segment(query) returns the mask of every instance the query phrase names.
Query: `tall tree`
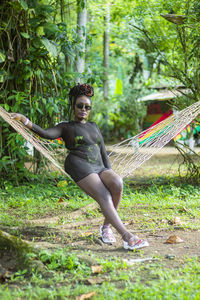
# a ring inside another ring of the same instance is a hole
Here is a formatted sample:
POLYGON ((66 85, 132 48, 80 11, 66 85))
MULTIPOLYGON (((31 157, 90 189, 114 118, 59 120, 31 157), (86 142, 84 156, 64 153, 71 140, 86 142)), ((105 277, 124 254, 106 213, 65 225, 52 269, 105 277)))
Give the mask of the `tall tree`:
POLYGON ((109 74, 109 43, 110 25, 110 4, 108 1, 106 9, 107 8, 106 14, 104 18, 104 22, 105 28, 104 32, 103 45, 103 60, 104 72, 103 85, 104 99, 106 99, 108 98, 109 82, 108 78, 109 74))
MULTIPOLYGON (((85 53, 86 35, 86 29, 87 17, 86 0, 77 0, 77 34, 80 40, 79 46, 80 44, 80 49, 77 54, 76 61, 76 68, 77 72, 82 74, 84 73, 85 65, 85 53)), ((79 78, 79 81, 81 81, 81 78, 79 78)))

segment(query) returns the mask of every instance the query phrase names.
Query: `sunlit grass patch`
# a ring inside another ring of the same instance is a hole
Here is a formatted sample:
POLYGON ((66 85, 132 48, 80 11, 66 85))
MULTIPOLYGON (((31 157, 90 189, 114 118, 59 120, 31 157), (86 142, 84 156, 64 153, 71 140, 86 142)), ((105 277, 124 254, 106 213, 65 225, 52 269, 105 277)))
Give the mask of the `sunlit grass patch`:
POLYGON ((200 187, 184 184, 177 186, 171 183, 167 184, 155 184, 155 183, 150 186, 138 189, 128 185, 124 188, 124 193, 119 212, 123 220, 128 220, 132 217, 133 222, 142 224, 141 226, 145 228, 158 227, 170 227, 173 223, 173 219, 178 216, 181 218, 182 226, 183 227, 194 229, 200 228, 200 221, 188 223, 193 219, 198 219, 200 216, 200 204, 199 200, 200 192, 200 187))
POLYGON ((15 187, 8 185, 7 189, 3 190, 0 190, 0 211, 1 215, 0 224, 13 226, 14 225, 18 225, 25 220, 30 220, 34 218, 39 218, 50 216, 54 216, 57 214, 63 213, 67 214, 88 204, 92 202, 92 199, 82 192, 75 184, 71 183, 65 188, 60 187, 50 182, 47 184, 34 184, 24 185, 19 187, 15 187), (67 205, 62 205, 62 202, 66 202, 67 205))
POLYGON ((52 253, 44 251, 39 254, 40 258, 48 268, 47 277, 34 271, 27 281, 25 272, 17 272, 11 280, 9 289, 7 283, 0 286, 0 293, 1 299, 15 299, 19 298, 28 299, 65 299, 65 297, 72 299, 83 294, 88 294, 93 292, 93 299, 175 299, 199 299, 200 293, 200 285, 199 281, 200 269, 200 263, 198 257, 189 258, 185 258, 183 267, 171 269, 161 263, 160 260, 149 263, 140 263, 130 267, 125 263, 119 260, 104 260, 100 257, 98 260, 103 266, 102 272, 93 275, 93 280, 101 283, 87 284, 92 275, 92 269, 78 258, 73 252, 69 254, 65 248, 52 253))

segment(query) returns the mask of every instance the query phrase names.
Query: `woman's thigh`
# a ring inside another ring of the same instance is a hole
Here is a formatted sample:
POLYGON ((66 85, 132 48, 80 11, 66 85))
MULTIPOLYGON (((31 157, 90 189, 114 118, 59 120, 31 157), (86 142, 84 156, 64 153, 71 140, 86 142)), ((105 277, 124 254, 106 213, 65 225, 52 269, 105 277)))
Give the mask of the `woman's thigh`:
POLYGON ((109 198, 111 197, 110 193, 106 187, 98 174, 94 173, 92 173, 81 180, 77 182, 77 185, 86 193, 96 200, 104 199, 109 198))
POLYGON ((118 175, 112 170, 107 170, 100 173, 99 176, 101 179, 103 183, 111 193, 115 192, 117 193, 122 192, 123 188, 123 182, 122 178, 118 175))

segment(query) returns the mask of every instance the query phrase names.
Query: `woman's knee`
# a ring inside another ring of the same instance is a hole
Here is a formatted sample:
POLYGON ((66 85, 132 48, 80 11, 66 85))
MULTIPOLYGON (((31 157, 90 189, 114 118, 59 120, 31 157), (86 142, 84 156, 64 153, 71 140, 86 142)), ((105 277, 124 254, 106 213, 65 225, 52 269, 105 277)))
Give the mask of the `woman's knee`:
POLYGON ((111 188, 113 192, 118 193, 122 192, 123 188, 123 181, 121 177, 117 175, 113 177, 110 184, 110 188, 111 188))

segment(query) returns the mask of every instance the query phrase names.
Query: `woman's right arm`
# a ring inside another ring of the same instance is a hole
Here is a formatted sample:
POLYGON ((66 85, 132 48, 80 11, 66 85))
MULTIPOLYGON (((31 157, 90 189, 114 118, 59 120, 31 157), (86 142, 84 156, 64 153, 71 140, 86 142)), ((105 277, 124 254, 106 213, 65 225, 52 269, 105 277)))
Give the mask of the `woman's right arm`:
POLYGON ((24 115, 16 113, 11 113, 11 118, 22 122, 24 125, 36 133, 41 137, 45 138, 46 139, 55 139, 61 137, 62 137, 62 130, 63 128, 62 123, 59 124, 51 128, 49 128, 45 130, 43 129, 39 126, 33 123, 27 118, 24 115))

